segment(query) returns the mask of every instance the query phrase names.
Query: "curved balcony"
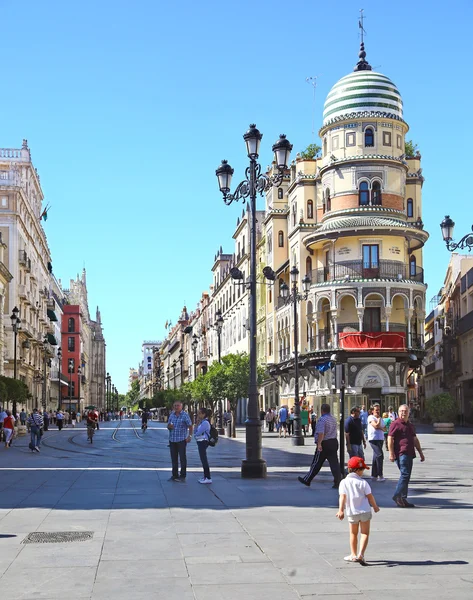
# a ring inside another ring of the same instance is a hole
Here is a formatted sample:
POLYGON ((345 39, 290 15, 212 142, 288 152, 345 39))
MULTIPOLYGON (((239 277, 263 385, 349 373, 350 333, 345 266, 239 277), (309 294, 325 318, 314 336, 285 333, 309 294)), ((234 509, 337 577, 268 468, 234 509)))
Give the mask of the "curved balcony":
POLYGON ((416 267, 414 272, 410 265, 400 261, 379 260, 376 265, 368 265, 361 260, 340 262, 331 266, 312 270, 311 275, 312 284, 318 284, 326 282, 342 282, 354 280, 361 280, 370 279, 381 280, 385 279, 389 280, 400 281, 406 280, 424 283, 424 270, 420 267, 416 267))

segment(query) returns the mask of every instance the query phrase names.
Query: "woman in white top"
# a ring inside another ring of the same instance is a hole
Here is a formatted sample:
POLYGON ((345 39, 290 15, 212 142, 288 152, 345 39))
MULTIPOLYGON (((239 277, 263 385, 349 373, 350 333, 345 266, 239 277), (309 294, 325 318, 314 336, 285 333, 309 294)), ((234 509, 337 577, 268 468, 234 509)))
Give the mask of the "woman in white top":
POLYGON ((199 483, 204 484, 211 484, 212 482, 209 465, 207 457, 207 449, 209 445, 210 431, 210 424, 208 418, 208 412, 206 408, 200 408, 197 417, 197 424, 194 435, 197 445, 204 472, 204 477, 199 480, 199 483))
POLYGON ((384 453, 383 452, 384 437, 385 423, 381 416, 379 404, 372 406, 372 413, 368 418, 368 439, 373 451, 372 468, 372 479, 381 482, 385 481, 383 474, 384 453))

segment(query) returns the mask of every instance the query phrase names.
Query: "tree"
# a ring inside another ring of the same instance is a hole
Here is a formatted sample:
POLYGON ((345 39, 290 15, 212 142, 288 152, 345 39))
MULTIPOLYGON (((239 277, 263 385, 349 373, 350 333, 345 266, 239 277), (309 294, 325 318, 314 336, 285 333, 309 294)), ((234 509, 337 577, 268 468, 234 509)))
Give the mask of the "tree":
POLYGON ((209 399, 214 417, 215 417, 219 403, 222 403, 222 407, 226 396, 226 375, 223 363, 215 362, 214 361, 208 370, 205 376, 207 383, 207 387, 209 395, 209 399))
POLYGON ((10 377, 0 376, 0 383, 4 384, 3 393, 0 388, 0 393, 5 400, 12 403, 12 412, 17 411, 17 403, 24 403, 29 396, 29 391, 27 385, 22 381, 10 377))
POLYGON ((308 145, 308 146, 304 151, 300 152, 300 154, 301 158, 305 160, 317 158, 321 151, 321 147, 318 145, 314 143, 308 145))
POLYGON ((125 397, 126 401, 126 405, 131 408, 138 404, 140 397, 140 383, 137 379, 132 382, 130 390, 127 393, 125 397))
POLYGON ((418 148, 418 145, 416 144, 411 140, 405 142, 405 152, 406 158, 413 158, 419 155, 420 155, 418 148))
MULTIPOLYGON (((240 353, 236 354, 230 354, 223 357, 222 362, 225 374, 225 395, 230 405, 230 409, 232 413, 232 436, 235 437, 235 418, 238 402, 242 398, 248 397, 250 380, 250 360, 247 353, 240 353)), ((258 365, 257 376, 257 384, 261 385, 265 375, 265 369, 258 365)))

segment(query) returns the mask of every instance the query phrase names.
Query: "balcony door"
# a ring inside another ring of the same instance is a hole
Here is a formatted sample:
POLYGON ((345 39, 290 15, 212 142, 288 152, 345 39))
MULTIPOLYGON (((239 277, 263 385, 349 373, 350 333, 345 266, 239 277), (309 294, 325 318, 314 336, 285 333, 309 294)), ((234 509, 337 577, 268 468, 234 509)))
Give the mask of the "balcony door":
POLYGON ((363 332, 381 332, 381 309, 378 307, 369 307, 364 309, 363 324, 363 332))
POLYGON ((329 281, 330 279, 330 251, 326 250, 325 253, 324 273, 324 281, 329 281))
POLYGON ((379 278, 379 245, 362 245, 363 267, 363 278, 379 278))

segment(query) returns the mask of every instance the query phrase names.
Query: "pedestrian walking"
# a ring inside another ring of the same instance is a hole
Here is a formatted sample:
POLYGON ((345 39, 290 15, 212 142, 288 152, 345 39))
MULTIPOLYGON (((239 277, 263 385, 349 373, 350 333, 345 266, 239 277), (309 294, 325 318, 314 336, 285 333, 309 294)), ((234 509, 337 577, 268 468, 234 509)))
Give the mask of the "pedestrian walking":
POLYGON ((6 415, 3 422, 3 427, 5 443, 5 448, 9 448, 11 445, 14 431, 15 420, 10 410, 5 411, 6 415))
POLYGON ((279 434, 279 438, 281 437, 281 433, 284 432, 284 438, 286 438, 287 434, 287 425, 288 411, 287 407, 283 405, 279 410, 278 414, 279 430, 278 428, 279 434))
POLYGON ((307 432, 309 421, 309 414, 307 409, 302 407, 300 411, 301 429, 304 435, 304 438, 307 434, 307 432))
POLYGON ((345 557, 344 560, 350 562, 356 562, 366 565, 364 556, 368 545, 370 529, 370 521, 372 517, 371 507, 376 514, 380 510, 373 495, 370 487, 367 481, 362 477, 365 469, 369 469, 362 458, 358 457, 352 457, 348 462, 348 469, 349 473, 345 479, 341 481, 339 489, 339 509, 335 516, 342 521, 346 513, 350 528, 350 546, 351 554, 345 557), (358 549, 358 536, 360 530, 361 532, 358 549))
POLYGON ((145 409, 144 409, 141 416, 141 421, 142 423, 141 428, 143 432, 145 432, 148 426, 148 422, 149 414, 147 410, 145 409))
POLYGON ((72 427, 75 428, 77 421, 77 414, 76 412, 72 410, 71 413, 71 419, 72 427))
POLYGON ((303 477, 299 476, 298 479, 303 485, 310 486, 312 480, 319 472, 326 460, 328 460, 333 477, 333 488, 338 488, 341 478, 340 467, 337 454, 339 446, 337 436, 337 421, 330 413, 330 406, 327 404, 322 404, 321 409, 321 416, 318 421, 316 427, 315 440, 317 447, 309 472, 303 477))
POLYGON ((274 428, 273 415, 272 409, 270 408, 268 408, 265 419, 267 424, 268 430, 268 432, 273 432, 274 428))
POLYGON ((313 406, 311 406, 310 411, 310 415, 311 435, 314 436, 315 436, 315 432, 317 419, 317 415, 315 411, 313 406))
POLYGON ((186 454, 186 446, 192 439, 193 426, 189 415, 183 411, 183 407, 182 402, 176 401, 173 406, 173 410, 169 416, 167 427, 169 431, 169 443, 172 466, 172 475, 170 480, 178 482, 185 482, 186 478, 187 459, 186 454), (180 462, 180 475, 179 472, 179 460, 180 462))
POLYGON ((210 431, 209 413, 206 408, 200 408, 198 412, 196 429, 194 435, 197 445, 200 459, 203 467, 204 475, 199 481, 200 484, 211 484, 212 482, 210 470, 207 455, 207 449, 209 445, 210 431))
POLYGON ((48 431, 49 427, 50 419, 48 411, 44 410, 43 415, 44 431, 48 431))
POLYGON ((396 420, 399 416, 392 406, 389 406, 388 409, 388 416, 391 420, 392 421, 396 420))
POLYGON ((345 432, 346 446, 350 457, 359 457, 364 459, 364 450, 366 447, 366 441, 363 432, 363 428, 360 416, 360 408, 355 406, 350 410, 350 416, 345 421, 344 428, 345 432))
POLYGON ((64 421, 64 415, 62 411, 62 410, 59 409, 56 414, 56 423, 59 431, 61 431, 63 427, 64 421))
POLYGON ((287 422, 288 430, 288 435, 291 436, 294 434, 294 425, 295 413, 295 409, 296 408, 292 407, 288 416, 287 422))
POLYGON ((367 431, 368 419, 369 415, 364 404, 363 406, 362 404, 360 414, 360 419, 362 424, 363 432, 366 440, 368 435, 367 431))
POLYGON ((380 406, 378 404, 372 406, 372 413, 368 418, 368 440, 373 451, 372 468, 372 480, 376 480, 379 482, 384 482, 383 472, 384 456, 383 448, 384 440, 384 433, 385 425, 380 413, 380 406))
POLYGON ((4 430, 3 432, 4 425, 4 421, 7 416, 8 416, 6 411, 2 408, 0 408, 0 442, 4 437, 4 430))
POLYGON ((26 426, 27 414, 24 408, 23 407, 20 413, 20 423, 22 426, 26 426))
POLYGON ((407 501, 409 483, 413 465, 413 460, 416 456, 415 450, 417 449, 420 457, 420 461, 424 462, 425 458, 413 424, 409 420, 409 408, 406 404, 399 406, 399 417, 391 423, 388 436, 389 460, 396 463, 400 471, 400 477, 393 498, 394 502, 401 508, 412 508, 415 506, 407 501))
POLYGON ((39 412, 37 408, 34 408, 32 413, 29 418, 28 421, 30 427, 31 435, 31 440, 29 446, 32 452, 40 452, 41 439, 42 435, 43 419, 39 412))
POLYGON ((382 416, 385 424, 384 437, 385 447, 387 451, 388 449, 388 434, 390 426, 392 420, 389 416, 389 413, 385 412, 384 412, 382 416))

